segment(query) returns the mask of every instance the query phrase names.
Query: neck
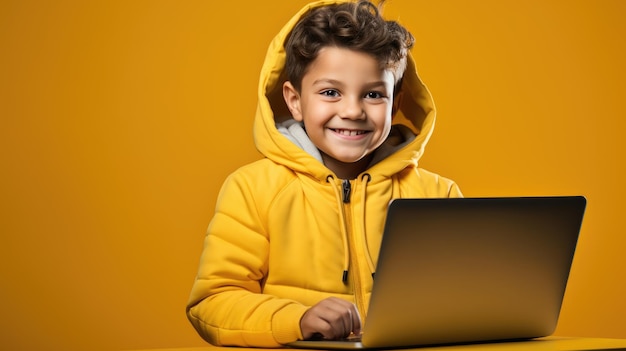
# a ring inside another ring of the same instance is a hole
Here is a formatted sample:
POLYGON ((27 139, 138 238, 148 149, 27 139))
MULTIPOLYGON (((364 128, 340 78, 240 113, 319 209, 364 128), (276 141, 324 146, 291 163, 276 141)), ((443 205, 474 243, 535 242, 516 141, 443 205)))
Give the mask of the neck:
POLYGON ((360 174, 366 170, 370 163, 372 158, 372 154, 367 155, 358 161, 349 163, 339 161, 323 153, 322 154, 322 158, 325 166, 335 173, 339 178, 344 179, 355 179, 360 174))

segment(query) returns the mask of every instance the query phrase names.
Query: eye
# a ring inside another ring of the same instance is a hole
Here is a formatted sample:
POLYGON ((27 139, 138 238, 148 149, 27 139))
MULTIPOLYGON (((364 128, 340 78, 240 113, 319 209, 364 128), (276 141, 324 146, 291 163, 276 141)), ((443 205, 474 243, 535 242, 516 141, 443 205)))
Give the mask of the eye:
POLYGON ((383 98, 386 96, 380 92, 374 91, 372 91, 365 94, 365 98, 374 99, 378 99, 383 98))
POLYGON ((327 97, 337 97, 339 96, 339 92, 336 90, 332 89, 328 89, 320 92, 320 94, 327 97))

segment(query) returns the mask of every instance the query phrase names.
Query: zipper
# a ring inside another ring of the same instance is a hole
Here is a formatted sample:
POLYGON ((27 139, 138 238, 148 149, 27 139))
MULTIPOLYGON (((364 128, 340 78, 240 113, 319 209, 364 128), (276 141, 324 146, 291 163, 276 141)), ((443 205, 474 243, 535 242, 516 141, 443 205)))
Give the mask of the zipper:
POLYGON ((349 180, 347 179, 343 179, 342 182, 342 186, 343 202, 346 203, 350 203, 351 188, 351 184, 349 180))
POLYGON ((356 307, 359 311, 363 319, 366 313, 364 299, 364 294, 362 290, 362 284, 360 274, 360 270, 356 245, 355 234, 353 228, 353 223, 351 207, 351 201, 352 185, 350 180, 344 179, 342 182, 342 189, 344 208, 344 217, 346 225, 350 263, 350 268, 348 272, 352 282, 356 307))

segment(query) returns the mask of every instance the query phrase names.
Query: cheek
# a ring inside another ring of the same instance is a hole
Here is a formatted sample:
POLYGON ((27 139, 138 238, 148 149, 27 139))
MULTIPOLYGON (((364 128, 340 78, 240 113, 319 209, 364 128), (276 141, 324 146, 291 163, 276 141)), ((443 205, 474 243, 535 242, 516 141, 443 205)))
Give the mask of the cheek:
POLYGON ((392 106, 389 104, 376 105, 370 112, 370 115, 375 124, 382 128, 387 125, 391 125, 392 117, 392 106))
POLYGON ((379 133, 379 137, 383 140, 387 138, 391 131, 392 121, 391 108, 384 107, 379 110, 378 118, 374 122, 379 133))
POLYGON ((326 104, 308 104, 303 110, 303 117, 305 122, 313 124, 324 124, 329 118, 329 116, 332 116, 333 112, 332 108, 326 104))

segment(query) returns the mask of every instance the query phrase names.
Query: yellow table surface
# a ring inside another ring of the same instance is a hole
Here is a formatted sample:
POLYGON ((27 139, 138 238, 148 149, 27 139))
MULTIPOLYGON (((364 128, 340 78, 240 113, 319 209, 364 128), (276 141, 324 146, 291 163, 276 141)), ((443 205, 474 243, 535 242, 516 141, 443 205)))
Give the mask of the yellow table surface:
MULTIPOLYGON (((493 351, 497 350, 510 351, 524 351, 528 350, 549 351, 599 350, 626 350, 626 339, 591 338, 573 337, 560 337, 552 336, 548 337, 525 341, 496 343, 446 346, 428 347, 423 347, 411 349, 399 349, 403 350, 436 351, 458 351, 462 350, 475 351, 493 351)), ((287 350, 285 349, 269 349, 247 348, 219 347, 208 345, 204 347, 178 348, 166 348, 134 351, 154 351, 158 350, 165 351, 209 351, 228 350, 232 351, 243 350, 287 350)))

